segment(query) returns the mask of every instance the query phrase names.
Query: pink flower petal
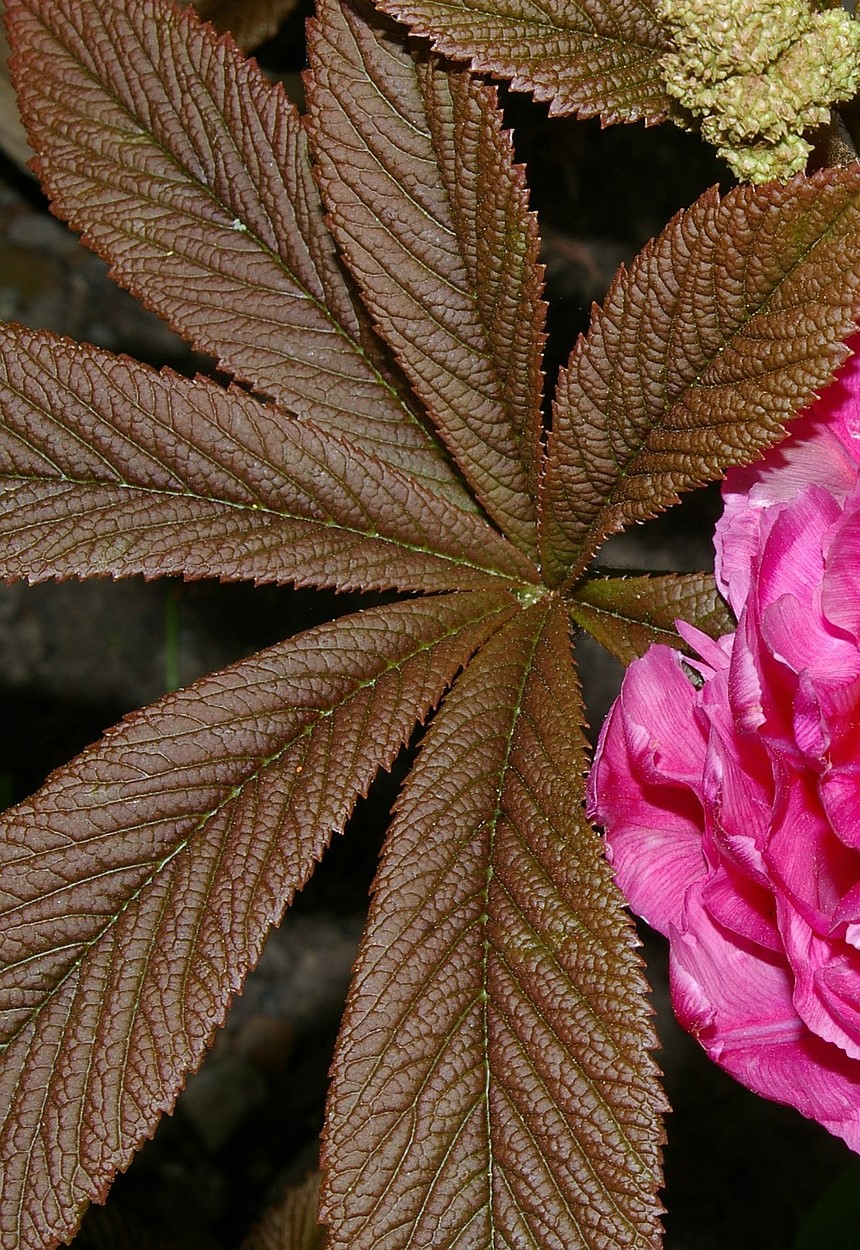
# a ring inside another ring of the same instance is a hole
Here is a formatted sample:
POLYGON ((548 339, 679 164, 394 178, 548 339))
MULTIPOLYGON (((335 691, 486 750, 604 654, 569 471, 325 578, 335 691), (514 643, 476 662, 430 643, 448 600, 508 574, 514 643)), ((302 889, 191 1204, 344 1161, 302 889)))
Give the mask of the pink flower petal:
POLYGON ((798 683, 797 675, 768 649, 762 637, 761 620, 755 600, 751 598, 741 614, 732 652, 728 678, 728 704, 738 735, 758 735, 765 744, 781 752, 794 753, 796 749, 792 710, 798 683))
POLYGON ((830 769, 821 778, 819 784, 821 801, 828 820, 837 836, 849 847, 860 852, 860 761, 830 769))
POLYGON ((704 729, 696 727, 695 715, 696 689, 683 671, 681 655, 675 650, 665 646, 653 646, 644 657, 629 666, 622 685, 620 701, 630 746, 644 775, 657 784, 669 779, 696 787, 701 777, 706 742, 704 729))
POLYGON ((679 913, 689 883, 701 878, 706 868, 702 846, 703 813, 694 789, 706 749, 701 732, 683 724, 684 705, 690 718, 695 691, 680 670, 677 653, 668 648, 655 648, 628 670, 620 695, 603 726, 588 784, 587 806, 590 817, 605 827, 607 854, 621 888, 634 910, 663 933, 679 913), (650 708, 663 715, 662 732, 675 716, 670 741, 683 749, 656 756, 652 734, 633 715, 646 716, 650 708), (657 674, 674 686, 675 701, 665 699, 667 687, 661 683, 662 698, 649 705, 646 695, 657 674))
MULTIPOLYGON (((733 634, 726 634, 717 639, 713 639, 694 626, 680 619, 674 622, 678 633, 692 650, 696 651, 704 663, 704 667, 710 670, 707 675, 727 669, 730 658, 733 634)), ((695 662, 695 667, 704 675, 703 665, 695 662)))
POLYGON ((785 966, 741 945, 713 922, 692 890, 688 898, 684 932, 672 932, 670 974, 673 1002, 679 1021, 702 1045, 710 1057, 745 1086, 767 1098, 793 1106, 804 1115, 818 1121, 856 1150, 860 1150, 860 1063, 844 1054, 840 1049, 814 1036, 799 1018, 793 1004, 791 976, 785 966))
POLYGON ((848 1057, 836 1047, 805 1031, 796 1040, 738 1048, 726 1054, 720 1065, 746 1087, 765 1098, 791 1106, 808 1118, 816 1121, 835 1136, 842 1138, 852 1150, 860 1152, 860 1063, 848 1057))
POLYGON ((826 564, 823 577, 821 595, 822 609, 828 620, 849 634, 856 644, 860 641, 860 597, 857 593, 857 572, 860 567, 860 499, 856 490, 852 499, 854 507, 850 511, 846 511, 832 534, 826 555, 826 564))
POLYGON ((731 657, 728 681, 729 710, 739 732, 751 735, 757 732, 766 721, 764 706, 765 692, 760 670, 756 627, 757 623, 751 607, 747 607, 741 612, 731 657))
POLYGON ((773 522, 774 516, 768 517, 763 509, 752 506, 747 495, 739 491, 735 494, 728 493, 728 483, 738 470, 730 470, 723 489, 724 512, 715 532, 715 578, 719 591, 729 603, 735 615, 739 616, 749 596, 753 570, 763 543, 763 534, 773 522))
POLYGON ((796 1012, 813 1034, 843 1050, 851 1059, 860 1060, 860 1000, 857 995, 857 988, 860 983, 860 952, 844 942, 836 944, 817 935, 798 912, 793 910, 779 899, 779 925, 785 949, 795 980, 793 999, 796 1012))
POLYGON ((654 824, 648 825, 646 816, 643 824, 616 825, 607 835, 607 857, 614 870, 618 884, 633 911, 664 936, 680 915, 687 889, 703 877, 707 868, 701 847, 701 830, 693 820, 685 820, 682 813, 652 808, 654 824))
POLYGON ((784 507, 776 518, 761 550, 756 588, 757 600, 762 610, 787 594, 809 608, 816 589, 820 584, 824 573, 824 539, 841 514, 839 503, 825 490, 815 485, 806 487, 794 500, 791 507, 784 507))
POLYGON ((776 923, 776 905, 772 892, 732 868, 720 867, 701 887, 701 898, 705 908, 717 925, 750 944, 782 954, 782 941, 776 923))
POLYGON ((839 922, 837 918, 844 897, 860 878, 860 853, 848 847, 836 836, 818 799, 817 777, 809 772, 786 769, 780 779, 778 796, 774 806, 773 827, 764 857, 777 894, 783 894, 814 931, 823 936, 829 935, 839 922))
POLYGON ((818 689, 812 675, 807 670, 800 673, 792 705, 792 716, 795 741, 800 751, 807 757, 811 767, 816 771, 829 748, 830 742, 830 729, 822 707, 818 689))
POLYGON ((839 437, 812 414, 794 421, 789 438, 769 451, 762 460, 751 466, 729 469, 723 488, 724 511, 715 535, 715 574, 718 586, 738 616, 750 592, 751 575, 772 527, 786 505, 809 486, 820 488, 823 482, 839 504, 855 489, 860 466, 839 437))
POLYGON ((813 677, 836 684, 852 680, 860 671, 860 657, 855 644, 833 632, 823 615, 820 604, 816 599, 803 603, 793 595, 787 594, 780 597, 763 610, 761 617, 762 638, 772 655, 796 674, 809 671, 813 677))
POLYGON ((768 1045, 798 1038, 804 1031, 792 1001, 792 979, 783 954, 774 955, 737 937, 717 924, 704 905, 701 888, 688 891, 680 924, 670 932, 671 976, 673 1004, 680 1023, 700 1041, 711 1057, 721 1061, 726 1051, 758 1041, 768 1045))
POLYGON ((707 816, 706 839, 708 846, 713 846, 716 856, 728 859, 748 877, 759 884, 769 888, 770 882, 762 857, 762 849, 766 844, 773 798, 773 786, 770 762, 756 738, 744 740, 741 736, 727 734, 724 728, 713 726, 703 776, 703 800, 707 816))

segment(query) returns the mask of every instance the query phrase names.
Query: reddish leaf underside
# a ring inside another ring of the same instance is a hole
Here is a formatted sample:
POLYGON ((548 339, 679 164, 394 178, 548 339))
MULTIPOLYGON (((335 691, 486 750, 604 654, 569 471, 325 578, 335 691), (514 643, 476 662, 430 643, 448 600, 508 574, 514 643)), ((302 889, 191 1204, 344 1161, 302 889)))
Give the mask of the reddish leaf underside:
POLYGON ((677 619, 686 620, 714 638, 735 630, 735 620, 716 588, 713 575, 708 572, 657 576, 601 577, 585 582, 567 602, 570 616, 608 650, 618 660, 626 664, 639 657, 654 643, 663 643, 681 650, 686 646, 674 627, 677 619))
POLYGON ((229 31, 239 46, 247 51, 256 47, 275 34, 284 20, 298 7, 298 0, 179 0, 180 4, 193 3, 196 10, 204 19, 211 22, 221 31, 229 31))
POLYGON ((325 1250, 326 1233, 318 1221, 320 1174, 316 1172, 309 1175, 303 1184, 290 1188, 281 1202, 271 1209, 243 1243, 241 1250, 325 1250))
POLYGON ((413 34, 431 37, 435 50, 456 60, 467 60, 473 70, 509 79, 513 89, 531 91, 540 100, 548 102, 550 114, 576 114, 582 117, 601 116, 604 124, 638 120, 657 122, 665 119, 669 104, 659 60, 669 46, 668 38, 650 0, 412 0, 377 0, 378 7, 409 26, 413 34))
POLYGON ((386 462, 402 467, 465 507, 474 506, 443 453, 413 411, 337 261, 310 168, 302 126, 292 102, 227 40, 221 40, 189 10, 178 10, 166 0, 141 0, 133 5, 104 0, 18 0, 7 8, 13 73, 38 172, 55 211, 111 264, 111 275, 199 349, 217 356, 221 368, 300 415, 312 415, 320 426, 358 440, 386 462))
POLYGON ((33 799, 5 813, 0 832, 0 1111, 0 1245, 35 1250, 70 1236, 88 1200, 103 1198, 116 1169, 125 1167, 198 1062, 248 968, 257 960, 268 925, 276 921, 381 765, 388 766, 416 723, 424 718, 468 656, 513 611, 509 597, 465 593, 390 605, 316 628, 208 678, 130 717, 51 779, 33 799))
POLYGON ((14 327, 0 327, 0 567, 7 578, 177 574, 360 589, 446 590, 538 578, 529 561, 475 513, 464 511, 352 443, 333 438, 310 421, 299 422, 236 389, 228 392, 204 379, 190 381, 93 348, 14 327))
POLYGON ((470 663, 432 722, 388 836, 336 1054, 326 1133, 323 1211, 332 1250, 493 1247, 497 1250, 623 1250, 658 1246, 659 1110, 664 1105, 648 1050, 653 1043, 639 961, 600 847, 582 812, 583 745, 579 694, 570 654, 564 608, 555 600, 526 610, 497 633, 470 663))
POLYGON ((559 381, 542 498, 543 573, 551 584, 575 581, 604 537, 631 523, 651 517, 677 500, 680 492, 720 476, 729 464, 750 462, 784 433, 785 424, 827 384, 846 355, 845 340, 856 326, 860 280, 860 164, 778 184, 737 188, 721 199, 713 190, 672 221, 616 279, 587 336, 579 341, 559 381))
POLYGON ((507 535, 531 555, 536 549, 534 505, 541 429, 542 272, 537 263, 539 243, 535 218, 528 211, 523 170, 513 164, 510 135, 502 129, 493 91, 472 81, 463 71, 447 72, 431 59, 412 55, 390 23, 369 9, 323 0, 309 32, 310 74, 307 81, 310 133, 333 233, 379 329, 391 347, 480 502, 507 535))

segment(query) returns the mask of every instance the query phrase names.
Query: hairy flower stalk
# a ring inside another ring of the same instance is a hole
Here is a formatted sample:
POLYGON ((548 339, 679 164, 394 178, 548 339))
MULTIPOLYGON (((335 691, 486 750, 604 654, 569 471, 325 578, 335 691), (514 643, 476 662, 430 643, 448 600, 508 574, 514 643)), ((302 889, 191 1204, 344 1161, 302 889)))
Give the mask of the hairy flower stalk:
POLYGON ((659 0, 659 9, 674 38, 675 50, 661 59, 668 92, 687 112, 700 119, 702 133, 742 180, 756 182, 788 177, 803 170, 812 147, 802 134, 828 122, 831 104, 851 98, 860 86, 860 24, 840 8, 817 13, 803 0, 659 0))

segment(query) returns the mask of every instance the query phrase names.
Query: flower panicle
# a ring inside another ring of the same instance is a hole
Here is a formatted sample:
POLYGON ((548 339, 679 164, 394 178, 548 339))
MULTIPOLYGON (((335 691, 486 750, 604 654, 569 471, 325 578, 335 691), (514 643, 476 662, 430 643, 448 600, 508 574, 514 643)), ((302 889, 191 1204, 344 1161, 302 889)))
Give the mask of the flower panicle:
POLYGON ((658 8, 672 36, 674 48, 661 59, 668 92, 680 107, 676 120, 698 119, 704 135, 742 180, 756 182, 789 177, 803 169, 812 148, 804 133, 828 123, 832 104, 852 98, 860 88, 860 24, 841 8, 816 11, 803 0, 659 0, 658 8))

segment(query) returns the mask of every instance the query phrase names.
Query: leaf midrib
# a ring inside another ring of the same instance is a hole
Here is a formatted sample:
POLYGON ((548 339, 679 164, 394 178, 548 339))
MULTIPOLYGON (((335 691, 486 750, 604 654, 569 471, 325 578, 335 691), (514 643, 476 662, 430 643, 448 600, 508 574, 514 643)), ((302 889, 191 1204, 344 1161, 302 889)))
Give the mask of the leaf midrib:
POLYGON ((674 630, 662 625, 656 624, 649 620, 632 617, 619 610, 595 605, 588 601, 574 598, 567 600, 568 611, 578 626, 586 629, 590 633, 587 626, 577 615, 577 611, 582 608, 598 617, 607 617, 624 625, 646 629, 673 639, 675 646, 678 647, 678 635, 674 630))
MULTIPOLYGON (((4 474, 1 480, 58 487, 68 486, 105 490, 124 490, 181 500, 189 504, 200 503, 253 514, 270 516, 285 522, 296 522, 342 532, 361 538, 390 544, 410 554, 428 556, 446 563, 500 579, 514 587, 539 586, 540 580, 536 568, 533 582, 498 569, 490 564, 481 564, 472 559, 451 555, 430 547, 424 547, 369 530, 362 530, 330 519, 309 517, 278 510, 262 504, 246 504, 164 488, 138 486, 127 482, 103 482, 72 477, 65 475, 60 479, 32 476, 4 474)), ((494 538, 503 540, 504 536, 486 526, 494 538)), ((153 528, 166 526, 167 522, 155 522, 153 528)), ((17 531, 11 526, 5 533, 11 534, 17 531)), ((21 532, 31 527, 23 525, 21 532)), ((464 585, 463 590, 473 589, 464 585)), ((468 517, 475 514, 463 513, 468 517)))
MULTIPOLYGON (((466 478, 482 515, 501 525, 502 520, 516 523, 514 534, 505 536, 531 560, 538 554, 536 501, 528 486, 528 467, 521 453, 532 433, 527 423, 540 421, 540 393, 521 430, 510 406, 504 379, 500 375, 480 299, 479 280, 473 273, 463 243, 462 211, 451 195, 451 189, 444 179, 439 183, 449 221, 444 221, 410 191, 404 180, 386 162, 339 100, 338 105, 362 151, 412 209, 452 239, 454 259, 465 282, 456 281, 422 256, 410 251, 409 258, 437 284, 461 296, 471 313, 471 323, 461 329, 441 316, 409 287, 404 287, 393 268, 396 250, 407 250, 401 238, 386 221, 379 217, 360 181, 340 183, 375 218, 377 226, 396 245, 390 261, 385 254, 372 253, 372 262, 411 304, 419 306, 424 319, 462 347, 467 359, 455 369, 448 360, 441 365, 446 376, 465 388, 470 389, 505 419, 494 424, 511 440, 511 451, 490 441, 486 418, 478 429, 456 411, 435 381, 429 382, 431 408, 443 407, 448 428, 438 431, 438 438, 459 477, 466 478), (467 441, 463 435, 477 436, 482 444, 497 455, 512 474, 519 473, 524 481, 520 487, 501 482, 496 472, 467 453, 465 465, 460 463, 467 441), (474 357, 487 363, 491 387, 478 390, 463 371, 474 357), (490 484, 523 501, 522 514, 507 506, 499 513, 490 484)), ((332 214, 351 241, 341 249, 347 258, 358 250, 369 253, 367 245, 357 238, 342 207, 332 214)), ((398 103, 369 73, 368 82, 385 108, 392 111, 400 124, 416 129, 397 107, 398 103)), ((389 347, 406 376, 418 373, 417 393, 429 383, 404 351, 389 347)), ((413 68, 415 89, 422 101, 426 117, 430 116, 425 83, 417 63, 413 68)), ((444 168, 435 134, 430 128, 419 131, 434 155, 438 172, 444 168)), ((350 27, 349 35, 356 63, 365 64, 365 51, 350 27)), ((394 332, 402 339, 412 343, 405 331, 395 323, 394 332)), ((430 411, 427 418, 437 427, 430 411)))
MULTIPOLYGON (((682 405, 684 397, 691 392, 706 389, 707 384, 703 380, 708 372, 745 332, 754 320, 769 309, 771 302, 799 267, 806 262, 812 253, 829 239, 843 217, 857 209, 860 191, 855 191, 851 199, 832 219, 825 230, 797 256, 790 266, 780 269, 779 279, 755 310, 739 322, 730 336, 674 398, 667 402, 659 414, 647 424, 647 428, 624 461, 624 466, 618 474, 610 494, 603 499, 600 509, 577 546, 571 565, 571 570, 559 587, 560 593, 565 594, 574 587, 596 546, 595 535, 602 530, 601 519, 626 500, 619 494, 627 482, 638 475, 632 469, 633 463, 647 447, 648 441, 653 433, 673 411, 682 405)), ((664 366, 669 360, 677 317, 673 313, 664 355, 664 366)), ((701 429, 718 428, 718 423, 714 423, 701 429)), ((772 371, 778 373, 784 366, 772 371)))
MULTIPOLYGON (((278 254, 272 250, 242 218, 233 213, 231 220, 241 220, 245 233, 302 294, 324 317, 336 335, 348 343, 364 363, 378 384, 387 391, 410 424, 416 426, 428 440, 429 447, 436 450, 446 463, 451 464, 448 456, 435 437, 426 427, 376 366, 360 342, 351 335, 331 313, 326 304, 309 291, 305 285, 278 254)), ((101 94, 108 96, 115 108, 143 133, 170 166, 180 171, 185 181, 195 186, 213 206, 222 211, 229 210, 229 206, 225 203, 160 142, 157 138, 102 81, 75 57, 75 64, 101 94)), ((303 140, 307 144, 307 135, 305 126, 294 104, 286 94, 281 84, 266 81, 269 87, 282 96, 291 120, 300 130, 303 140)), ((227 134, 243 168, 247 170, 247 163, 235 144, 231 129, 223 123, 220 128, 222 132, 227 134)), ((220 122, 225 123, 225 119, 201 77, 199 81, 216 110, 220 122)), ((43 21, 40 28, 56 43, 60 43, 49 27, 43 21)), ((101 160, 108 160, 115 165, 119 165, 116 161, 97 148, 94 152, 101 160)), ((152 202, 157 208, 163 208, 162 203, 136 191, 140 198, 152 202)), ((303 237, 301 243, 306 247, 313 269, 317 272, 316 262, 303 237)), ((76 146, 82 151, 92 151, 79 142, 76 146)), ((64 45, 59 44, 63 53, 73 56, 64 45)), ((99 180, 87 174, 88 179, 98 184, 99 180)), ((381 345, 388 351, 388 344, 380 338, 381 345)), ((110 186, 102 184, 108 192, 114 192, 110 186)), ((192 216, 187 210, 183 210, 183 216, 192 216)), ((86 234, 87 239, 92 239, 92 234, 86 234)), ((181 327, 177 332, 184 337, 181 327)), ((123 132, 123 137, 127 138, 127 132, 123 132)), ((141 46, 141 52, 146 55, 141 46)))
MULTIPOLYGON (((319 711, 315 719, 306 725, 278 750, 265 757, 239 782, 233 784, 220 802, 197 818, 193 828, 177 844, 172 851, 155 863, 151 872, 91 938, 82 943, 80 956, 72 962, 67 971, 45 995, 7 1040, 0 1042, 0 1055, 4 1055, 83 964, 89 953, 121 919, 157 878, 225 808, 240 797, 247 786, 253 784, 289 750, 309 737, 329 717, 340 711, 367 689, 382 681, 388 674, 480 622, 501 614, 507 605, 500 601, 495 608, 464 621, 459 621, 431 642, 423 643, 404 656, 386 662, 383 668, 372 677, 358 681, 344 698, 330 707, 319 711)), ((159 820, 128 827, 137 829, 164 822, 159 820)), ((493 634, 505 623, 500 621, 493 634)), ((40 900, 52 896, 40 894, 40 900)), ((0 919, 11 913, 2 912, 0 919)), ((52 893, 63 893, 62 888, 52 893)))
MULTIPOLYGON (((601 34, 592 28, 566 27, 518 13, 515 20, 517 25, 530 26, 538 30, 545 30, 564 35, 585 36, 610 45, 620 45, 624 47, 642 48, 652 55, 662 55, 666 50, 666 45, 652 45, 619 36, 615 37, 601 34)), ((471 14, 476 14, 498 21, 499 15, 497 8, 485 8, 477 4, 454 3, 450 0, 432 0, 434 9, 445 10, 463 16, 464 10, 471 14)), ((441 35, 429 35, 439 44, 451 42, 449 37, 441 35)), ((407 8, 405 0, 400 0, 398 7, 402 13, 407 8)), ((583 9, 577 2, 573 6, 581 13, 583 9)))
POLYGON ((494 871, 493 863, 496 834, 503 810, 507 776, 517 725, 522 714, 524 696, 531 674, 535 657, 552 605, 551 599, 544 609, 530 641, 527 659, 523 664, 519 686, 509 708, 512 714, 503 757, 498 773, 497 799, 495 809, 488 823, 487 866, 483 891, 481 973, 481 1024, 484 1076, 483 1099, 488 1161, 487 1168, 487 1204, 490 1239, 488 1250, 497 1250, 494 1208, 494 1182, 495 1162, 490 1107, 490 1091, 492 1080, 492 1071, 490 1062, 488 968, 491 945, 488 934, 490 919, 490 894, 494 871))

